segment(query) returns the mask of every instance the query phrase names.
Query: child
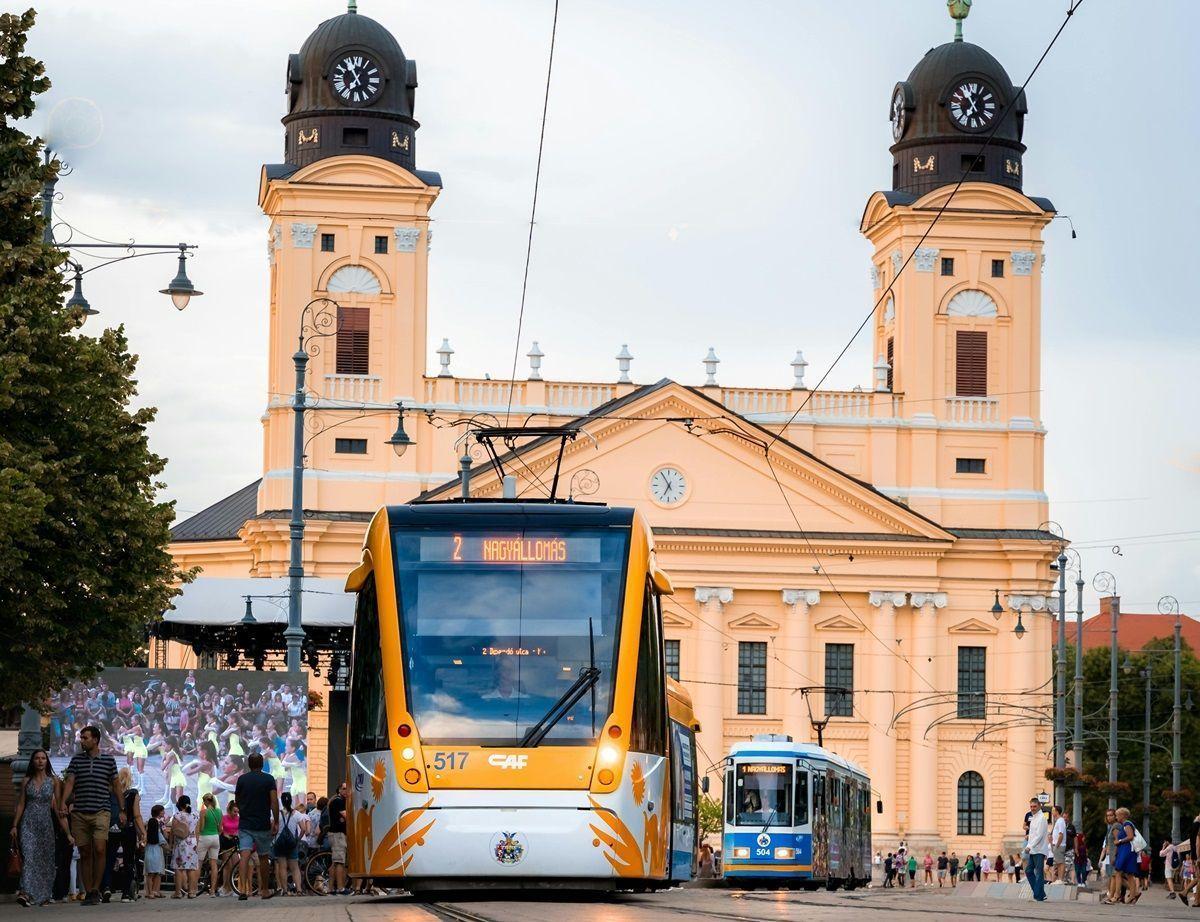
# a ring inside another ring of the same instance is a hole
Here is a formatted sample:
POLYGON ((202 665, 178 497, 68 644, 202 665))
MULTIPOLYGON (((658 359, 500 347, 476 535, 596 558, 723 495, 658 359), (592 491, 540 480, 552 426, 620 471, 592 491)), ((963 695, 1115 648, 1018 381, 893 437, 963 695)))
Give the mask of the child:
POLYGON ((150 819, 146 825, 145 863, 146 881, 146 899, 161 899, 161 879, 164 868, 164 858, 163 843, 165 836, 163 826, 163 816, 166 809, 159 803, 152 806, 150 819))

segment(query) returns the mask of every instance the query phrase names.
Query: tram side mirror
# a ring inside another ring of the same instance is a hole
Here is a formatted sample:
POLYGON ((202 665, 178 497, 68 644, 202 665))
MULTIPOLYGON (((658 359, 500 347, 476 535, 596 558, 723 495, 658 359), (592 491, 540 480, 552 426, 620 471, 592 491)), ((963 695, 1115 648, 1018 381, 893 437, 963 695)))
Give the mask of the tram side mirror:
POLYGON ((708 795, 710 788, 710 781, 709 777, 705 776, 701 778, 700 786, 701 792, 708 795))
POLYGON ((883 807, 883 803, 881 799, 876 800, 876 812, 881 815, 884 811, 883 807))

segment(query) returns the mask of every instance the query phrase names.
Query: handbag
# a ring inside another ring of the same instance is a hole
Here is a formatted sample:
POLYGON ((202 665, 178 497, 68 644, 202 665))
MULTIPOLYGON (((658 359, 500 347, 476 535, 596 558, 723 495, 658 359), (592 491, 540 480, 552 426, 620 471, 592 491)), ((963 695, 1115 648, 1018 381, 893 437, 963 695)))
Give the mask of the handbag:
POLYGON ((19 878, 22 872, 23 862, 18 847, 13 847, 10 851, 6 872, 8 877, 19 878))
POLYGON ((1139 830, 1134 826, 1134 835, 1131 846, 1136 853, 1140 853, 1148 850, 1149 846, 1139 830))

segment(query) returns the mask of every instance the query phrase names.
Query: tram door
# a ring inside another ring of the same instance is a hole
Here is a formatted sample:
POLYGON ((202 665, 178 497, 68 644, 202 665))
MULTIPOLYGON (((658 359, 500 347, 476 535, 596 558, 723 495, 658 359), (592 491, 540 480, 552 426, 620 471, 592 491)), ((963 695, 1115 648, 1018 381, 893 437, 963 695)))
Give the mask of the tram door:
POLYGON ((829 818, 827 792, 827 776, 825 771, 815 769, 812 774, 812 874, 815 879, 826 879, 829 875, 829 818))
POLYGON ((682 723, 672 720, 670 724, 671 731, 672 811, 672 833, 670 878, 674 880, 687 880, 696 876, 698 816, 697 799, 696 759, 694 748, 694 736, 682 723))

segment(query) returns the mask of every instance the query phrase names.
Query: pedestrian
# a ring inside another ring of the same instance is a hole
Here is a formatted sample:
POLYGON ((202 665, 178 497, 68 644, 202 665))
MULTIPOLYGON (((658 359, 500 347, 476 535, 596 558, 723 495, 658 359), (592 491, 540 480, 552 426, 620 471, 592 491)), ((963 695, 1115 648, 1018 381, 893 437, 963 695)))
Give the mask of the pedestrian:
MULTIPOLYGON (((1186 849, 1184 860, 1184 884, 1179 895, 1182 902, 1187 905, 1188 893, 1200 887, 1200 852, 1197 847, 1200 843, 1200 812, 1194 819, 1186 839, 1180 846, 1181 850, 1186 849)), ((1193 899, 1193 905, 1200 906, 1200 890, 1193 899)))
POLYGON ((217 804, 216 797, 210 790, 201 796, 201 805, 198 823, 197 852, 198 867, 207 861, 209 865, 209 895, 215 899, 219 894, 218 860, 221 848, 220 829, 222 813, 217 804))
POLYGON ((170 832, 172 844, 172 866, 174 870, 175 890, 171 898, 179 899, 185 896, 190 899, 195 898, 197 894, 198 871, 199 863, 197 847, 197 832, 199 817, 193 813, 189 795, 181 795, 176 802, 176 812, 170 824, 170 832))
POLYGON ((698 868, 698 876, 701 878, 711 878, 713 875, 713 851, 711 846, 706 842, 701 845, 699 853, 698 868))
POLYGON ((1018 885, 1021 881, 1022 873, 1022 864, 1018 855, 1016 854, 1010 854, 1009 859, 1009 865, 1012 870, 1015 881, 1018 885))
POLYGON ((972 881, 975 867, 974 862, 974 855, 968 854, 965 860, 963 871, 964 879, 968 882, 972 881))
POLYGON ((915 889, 918 863, 915 855, 909 855, 907 865, 909 881, 909 886, 915 889))
POLYGON ((1178 849, 1170 839, 1165 839, 1159 855, 1164 861, 1164 877, 1169 899, 1176 899, 1177 891, 1181 885, 1181 859, 1178 849))
POLYGON ((145 849, 146 899, 162 899, 161 886, 161 878, 165 868, 163 844, 166 837, 166 831, 163 824, 165 809, 161 803, 152 805, 150 819, 146 824, 145 849))
POLYGON ((875 851, 873 858, 873 878, 882 872, 882 855, 880 851, 875 851))
POLYGON ((884 888, 892 888, 895 871, 893 853, 889 852, 883 862, 884 872, 884 888))
POLYGON ((302 895, 302 884, 298 860, 298 850, 301 839, 307 834, 307 818, 302 811, 293 809, 291 792, 285 791, 279 796, 282 809, 282 820, 273 842, 273 855, 276 860, 276 879, 278 891, 285 896, 289 895, 289 875, 293 883, 295 896, 302 895))
POLYGON ((1117 850, 1116 840, 1120 837, 1120 825, 1117 821, 1114 808, 1108 808, 1105 813, 1105 836, 1100 855, 1100 865, 1107 882, 1107 895, 1104 902, 1110 904, 1117 902, 1120 895, 1114 863, 1117 850))
POLYGON ((145 826, 141 816, 140 791, 131 785, 132 772, 128 767, 120 769, 119 775, 122 785, 126 787, 123 804, 124 824, 121 830, 121 851, 124 875, 122 902, 133 902, 137 897, 138 863, 137 857, 140 844, 144 844, 146 833, 145 826))
POLYGON ((928 850, 923 860, 923 883, 931 886, 933 883, 933 868, 934 860, 931 853, 928 850))
MULTIPOLYGON (((53 902, 53 892, 56 873, 56 826, 65 830, 67 823, 60 810, 61 783, 53 771, 48 752, 39 748, 32 753, 26 766, 25 776, 18 792, 11 834, 12 848, 20 852, 22 863, 17 901, 23 906, 42 906, 53 902)), ((73 844, 68 831, 68 841, 73 844)))
POLYGON ((1030 813, 1026 847, 1028 851, 1028 862, 1026 870, 1034 901, 1046 901, 1044 869, 1046 855, 1049 850, 1049 837, 1047 820, 1037 796, 1030 799, 1030 813))
MULTIPOLYGON (((235 798, 239 811, 239 823, 240 879, 249 881, 251 851, 255 851, 258 856, 259 893, 261 899, 269 899, 275 894, 270 885, 269 856, 272 839, 279 826, 279 810, 275 779, 263 771, 263 755, 256 751, 246 759, 249 770, 238 778, 235 789, 235 798)), ((238 900, 246 900, 248 887, 244 887, 238 900)))
POLYGON ((1079 879, 1074 866, 1074 847, 1078 831, 1072 819, 1066 819, 1065 860, 1063 875, 1063 883, 1073 884, 1079 879))
POLYGON ((306 857, 319 849, 319 841, 322 811, 327 804, 327 799, 322 796, 319 800, 313 792, 308 792, 308 801, 306 805, 307 833, 302 842, 302 857, 306 857))
POLYGON ((949 864, 946 852, 942 851, 937 859, 937 880, 939 889, 943 887, 947 874, 949 864))
MULTIPOLYGON (((124 800, 114 756, 100 753, 100 731, 95 725, 88 725, 81 730, 79 736, 81 751, 72 756, 65 773, 66 777, 62 793, 62 803, 71 804, 70 827, 80 853, 79 869, 85 905, 94 905, 101 902, 100 888, 106 861, 110 821, 110 797, 115 797, 119 805, 124 800)), ((119 816, 120 824, 124 824, 124 816, 119 816)))
MULTIPOLYGON (((983 875, 984 859, 983 857, 978 851, 974 856, 974 879, 977 883, 983 880, 982 873, 983 875)), ((988 862, 988 867, 990 871, 990 862, 988 862)))
MULTIPOLYGON (((230 849, 237 850, 239 845, 238 837, 239 823, 239 815, 236 800, 230 799, 221 820, 220 829, 220 847, 222 852, 230 849)), ((233 873, 236 862, 232 861, 226 861, 224 866, 221 886, 218 890, 218 896, 232 895, 233 891, 233 873)))
POLYGON ((1053 807, 1053 822, 1050 840, 1054 870, 1053 883, 1062 883, 1064 870, 1066 864, 1067 836, 1067 826, 1062 807, 1056 803, 1053 807))
POLYGON ((956 888, 959 869, 959 860, 956 852, 952 852, 948 860, 948 869, 951 888, 956 888))
POLYGON ((333 893, 350 894, 346 868, 346 808, 347 785, 343 782, 338 787, 336 795, 329 802, 328 838, 331 851, 331 883, 333 893))
POLYGON ((1085 888, 1088 877, 1089 862, 1086 843, 1086 838, 1083 833, 1077 831, 1072 841, 1073 849, 1073 861, 1077 888, 1085 888))
MULTIPOLYGON (((1123 902, 1132 905, 1140 899, 1139 880, 1139 862, 1133 844, 1137 831, 1133 823, 1129 821, 1130 811, 1122 806, 1116 810, 1116 818, 1119 825, 1119 834, 1116 840, 1116 855, 1113 863, 1116 891, 1119 895, 1122 885, 1128 890, 1123 902)), ((1121 902, 1121 900, 1111 900, 1106 902, 1121 902)))
POLYGON ((992 870, 991 859, 985 855, 980 860, 980 862, 977 866, 980 880, 986 882, 992 870))
POLYGON ((993 865, 993 872, 995 873, 997 882, 1001 882, 1005 869, 1005 862, 1002 854, 998 854, 993 865))

